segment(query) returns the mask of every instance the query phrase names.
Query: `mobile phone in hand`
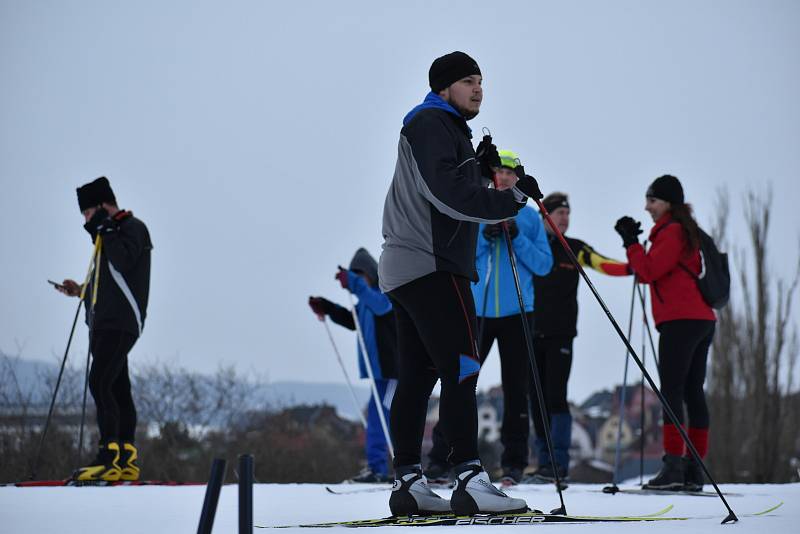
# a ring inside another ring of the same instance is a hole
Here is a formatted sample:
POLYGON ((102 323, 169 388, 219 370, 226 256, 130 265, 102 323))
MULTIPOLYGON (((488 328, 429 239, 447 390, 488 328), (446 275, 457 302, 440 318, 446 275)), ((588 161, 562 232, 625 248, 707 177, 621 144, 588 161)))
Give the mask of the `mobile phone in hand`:
POLYGON ((47 282, 51 284, 57 289, 62 290, 60 289, 65 289, 65 286, 61 285, 63 284, 60 284, 48 279, 47 282))

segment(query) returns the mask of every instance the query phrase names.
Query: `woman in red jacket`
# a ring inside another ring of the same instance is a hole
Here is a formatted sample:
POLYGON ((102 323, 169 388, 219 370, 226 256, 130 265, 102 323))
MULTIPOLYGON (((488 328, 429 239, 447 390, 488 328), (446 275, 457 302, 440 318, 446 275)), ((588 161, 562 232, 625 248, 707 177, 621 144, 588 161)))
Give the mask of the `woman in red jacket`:
MULTIPOLYGON (((629 217, 620 218, 614 229, 622 236, 630 266, 641 281, 650 285, 653 318, 659 333, 659 373, 662 394, 683 426, 685 405, 688 416, 688 436, 702 458, 708 450, 709 415, 703 387, 705 381, 708 352, 713 339, 716 318, 712 309, 704 300, 696 284, 696 277, 701 271, 700 240, 697 223, 693 217, 691 206, 685 203, 682 186, 675 176, 665 175, 656 179, 647 190, 645 210, 649 212, 655 224, 649 235, 650 249, 646 252, 636 237, 642 232, 641 224, 629 217)), ((663 465, 661 471, 643 487, 651 489, 699 491, 704 483, 702 470, 685 449, 680 433, 664 414, 663 419, 663 465)))

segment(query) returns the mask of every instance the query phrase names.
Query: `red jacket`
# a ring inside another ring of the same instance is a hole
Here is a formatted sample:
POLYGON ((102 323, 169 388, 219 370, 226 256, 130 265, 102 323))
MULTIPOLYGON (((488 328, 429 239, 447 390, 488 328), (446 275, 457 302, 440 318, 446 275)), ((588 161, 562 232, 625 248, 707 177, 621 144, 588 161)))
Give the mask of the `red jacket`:
POLYGON ((656 222, 649 235, 651 247, 646 253, 641 244, 637 243, 628 247, 626 251, 630 266, 642 282, 650 284, 653 316, 656 326, 667 321, 682 319, 717 320, 713 309, 705 303, 693 277, 680 264, 697 274, 702 270, 699 249, 689 250, 685 235, 680 224, 672 221, 671 215, 667 213, 656 222))

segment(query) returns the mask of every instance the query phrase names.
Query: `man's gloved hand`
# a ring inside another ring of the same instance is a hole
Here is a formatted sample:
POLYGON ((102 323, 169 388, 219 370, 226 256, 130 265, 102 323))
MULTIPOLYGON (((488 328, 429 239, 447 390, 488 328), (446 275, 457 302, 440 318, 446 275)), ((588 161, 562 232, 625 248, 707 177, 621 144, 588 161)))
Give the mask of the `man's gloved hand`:
MULTIPOLYGON (((483 235, 488 241, 492 241, 497 238, 503 235, 502 223, 496 223, 498 224, 486 225, 483 230, 483 235)), ((516 238, 519 234, 519 230, 515 220, 512 218, 504 222, 508 225, 509 235, 512 240, 516 238)))
POLYGON ((97 228, 98 234, 104 236, 113 233, 117 232, 119 229, 119 222, 114 217, 108 216, 105 219, 101 220, 97 228))
POLYGON ((517 182, 515 185, 516 188, 528 197, 537 200, 543 199, 543 195, 540 190, 537 180, 533 177, 526 174, 523 165, 518 165, 514 170, 518 178, 517 182))
POLYGON ((333 307, 333 303, 322 297, 310 296, 308 303, 312 310, 321 320, 324 316, 329 315, 333 307))
POLYGON ((641 222, 635 221, 631 216, 624 216, 617 221, 614 228, 621 237, 623 241, 623 245, 626 249, 631 245, 638 243, 638 235, 642 233, 641 222))
POLYGON ((85 230, 89 233, 93 240, 94 240, 98 233, 99 229, 103 227, 105 221, 109 216, 108 212, 103 208, 97 208, 91 218, 86 222, 84 226, 85 230))
POLYGON ((512 218, 505 221, 508 227, 510 237, 513 241, 519 234, 519 229, 515 220, 512 218))
POLYGON ((482 176, 488 178, 492 178, 494 174, 493 167, 501 167, 501 162, 497 148, 492 142, 490 136, 485 136, 476 149, 476 159, 480 168, 482 176))
POLYGON ((335 276, 335 279, 338 280, 342 287, 342 288, 347 289, 349 288, 348 271, 339 265, 339 270, 335 276))
POLYGON ((500 223, 495 224, 487 224, 484 228, 482 233, 485 239, 490 242, 494 241, 497 238, 502 235, 502 228, 500 223))

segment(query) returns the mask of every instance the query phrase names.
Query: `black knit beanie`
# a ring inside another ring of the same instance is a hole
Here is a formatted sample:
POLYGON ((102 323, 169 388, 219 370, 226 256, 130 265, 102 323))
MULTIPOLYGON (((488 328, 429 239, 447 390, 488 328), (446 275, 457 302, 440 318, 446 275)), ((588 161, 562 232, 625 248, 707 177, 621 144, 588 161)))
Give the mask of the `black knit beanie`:
POLYGON ((684 194, 682 186, 679 180, 675 176, 669 175, 663 175, 653 181, 646 193, 646 197, 651 197, 663 200, 675 205, 684 203, 684 194))
POLYGON ((80 211, 83 211, 89 208, 97 206, 105 202, 116 205, 116 199, 107 177, 100 177, 76 189, 80 211))
POLYGON ((550 194, 542 200, 542 204, 549 214, 555 210, 562 207, 569 209, 570 207, 568 202, 568 198, 566 194, 557 192, 550 194))
POLYGON ((435 60, 432 64, 429 71, 429 83, 433 92, 437 93, 448 87, 455 82, 471 75, 481 75, 481 72, 475 60, 465 53, 456 51, 440 57, 435 60))

